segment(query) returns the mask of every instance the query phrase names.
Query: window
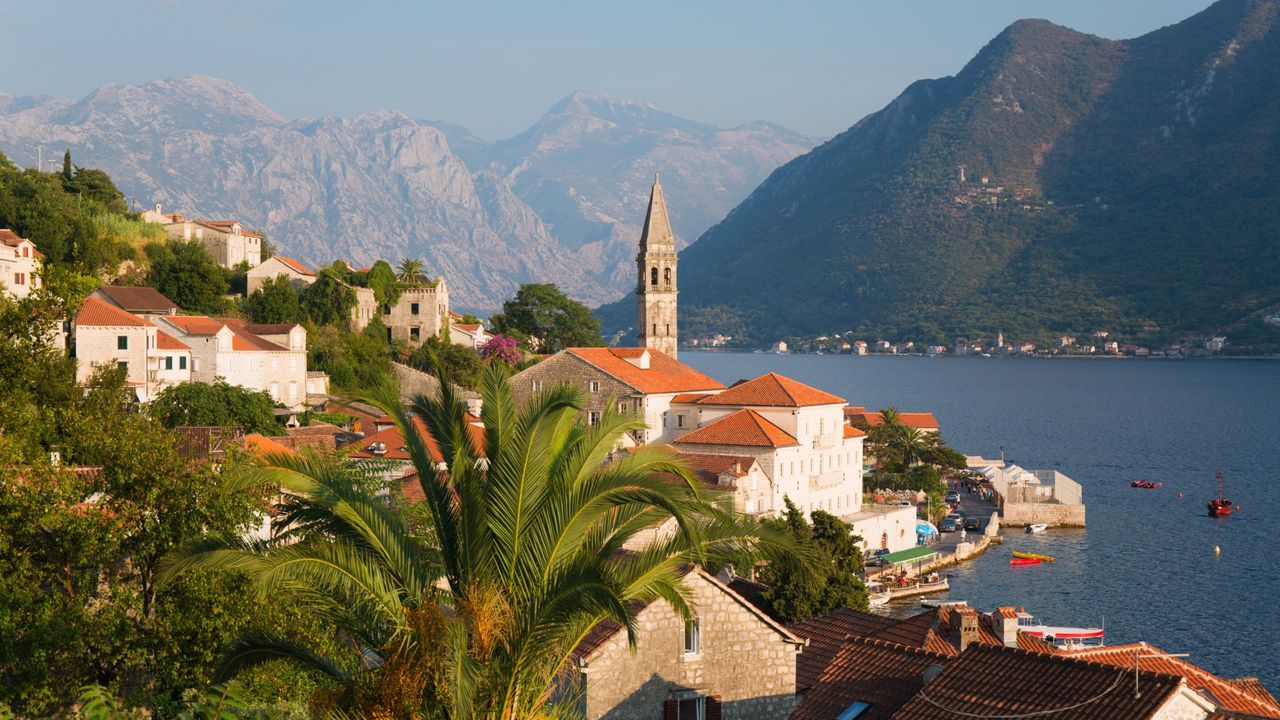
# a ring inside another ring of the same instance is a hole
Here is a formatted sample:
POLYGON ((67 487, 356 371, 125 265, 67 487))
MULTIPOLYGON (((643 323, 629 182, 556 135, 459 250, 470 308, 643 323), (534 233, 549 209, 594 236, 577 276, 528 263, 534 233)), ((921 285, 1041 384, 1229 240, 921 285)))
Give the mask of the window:
POLYGON ((117 361, 117 368, 123 369, 127 371, 128 367, 128 361, 117 361))
POLYGON ((128 350, 128 336, 122 335, 117 337, 117 350, 128 350))
POLYGON ((684 651, 686 655, 697 654, 701 652, 700 619, 696 618, 685 621, 684 634, 684 651))
POLYGON ((278 399, 279 397, 279 382, 272 382, 270 385, 270 389, 269 393, 273 400, 278 399))
POLYGON ((410 307, 410 311, 411 315, 419 315, 419 303, 411 303, 410 307))
POLYGON ((418 341, 420 338, 420 328, 415 326, 409 329, 409 339, 412 341, 418 341))
POLYGON ((165 356, 164 361, 165 366, 164 369, 167 370, 173 370, 173 356, 165 356))
POLYGON ((671 270, 670 268, 664 268, 663 273, 664 284, 670 285, 672 281, 671 270))
POLYGON ((682 700, 678 701, 676 716, 678 720, 705 720, 705 716, 706 698, 700 697, 682 700))
POLYGON ((628 408, 625 402, 618 402, 618 412, 622 413, 627 412, 628 408))
POLYGON ((600 413, 597 411, 589 411, 587 417, 588 425, 593 426, 593 427, 599 424, 600 418, 600 413))
POLYGON ((15 285, 25 285, 25 280, 24 273, 15 273, 15 285))
POLYGON ((657 335, 657 326, 655 322, 652 326, 652 332, 651 334, 655 336, 657 335))
POLYGON ((23 245, 22 250, 22 257, 29 257, 29 247, 23 245))
POLYGON ((651 286, 658 286, 658 270, 656 267, 652 267, 650 275, 651 281, 651 286))
POLYGON ((676 416, 677 424, 677 428, 683 428, 685 425, 685 414, 679 414, 676 416))
POLYGON ((594 394, 599 392, 600 388, 600 383, 597 381, 590 381, 588 384, 590 392, 594 394))
POLYGON ((179 369, 183 370, 187 369, 187 356, 179 356, 178 361, 179 359, 179 369))

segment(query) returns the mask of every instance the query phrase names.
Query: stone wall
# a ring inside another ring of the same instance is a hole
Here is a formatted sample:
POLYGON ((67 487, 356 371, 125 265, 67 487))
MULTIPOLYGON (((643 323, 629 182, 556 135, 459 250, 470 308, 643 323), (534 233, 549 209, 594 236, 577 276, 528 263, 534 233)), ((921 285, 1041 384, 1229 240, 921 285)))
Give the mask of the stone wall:
POLYGON ((639 412, 643 409, 639 398, 633 396, 634 390, 629 386, 581 359, 566 352, 561 352, 534 365, 514 375, 510 381, 513 394, 519 404, 535 394, 563 383, 576 387, 582 392, 584 401, 582 415, 585 420, 592 411, 602 417, 607 408, 632 412, 639 412))
POLYGON ((685 620, 665 601, 656 601, 638 613, 638 640, 634 654, 629 650, 625 631, 618 632, 586 659, 586 717, 590 720, 661 720, 664 701, 671 697, 719 696, 723 718, 786 719, 796 706, 796 657, 801 647, 788 639, 717 582, 696 571, 685 578, 694 594, 701 633, 701 652, 688 656, 684 651, 685 620))
POLYGON ((1002 523, 1006 526, 1023 526, 1040 523, 1052 526, 1071 527, 1085 527, 1085 506, 1081 504, 1039 503, 1005 503, 1001 509, 1002 523))

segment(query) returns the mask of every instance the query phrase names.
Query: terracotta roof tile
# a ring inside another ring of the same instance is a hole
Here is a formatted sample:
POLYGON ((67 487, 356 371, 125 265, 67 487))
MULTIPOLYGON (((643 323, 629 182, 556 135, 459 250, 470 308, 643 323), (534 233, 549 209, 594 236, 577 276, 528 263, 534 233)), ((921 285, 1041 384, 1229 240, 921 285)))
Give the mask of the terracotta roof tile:
POLYGON ((865 437, 866 433, 856 428, 846 425, 843 428, 843 438, 865 437))
MULTIPOLYGON (((350 455, 355 458, 381 458, 406 461, 411 460, 403 436, 395 425, 374 433, 353 444, 356 449, 350 455), (375 450, 372 446, 380 442, 386 450, 375 450)), ((429 455, 434 462, 439 462, 444 459, 438 444, 421 419, 414 416, 413 421, 426 444, 429 455)), ((473 446, 482 455, 485 439, 484 429, 477 420, 468 424, 473 446)))
POLYGON ((1254 696, 1270 705, 1280 707, 1280 703, 1267 689, 1256 676, 1241 676, 1243 677, 1227 678, 1228 682, 1249 694, 1254 696))
POLYGON ((169 323, 188 335, 209 336, 217 334, 226 324, 216 319, 204 316, 166 316, 162 321, 169 323))
POLYGON ((681 452, 680 457, 688 463, 692 471, 709 487, 715 487, 724 488, 719 483, 719 476, 727 472, 738 478, 745 477, 756 462, 755 457, 735 455, 722 455, 681 452))
POLYGON ((924 672, 928 667, 942 665, 948 659, 944 656, 875 639, 855 638, 845 643, 831 660, 818 681, 803 697, 800 704, 790 717, 794 720, 829 720, 838 716, 855 702, 867 703, 869 707, 857 716, 858 720, 888 720, 924 687, 924 672))
POLYGON ((143 286, 134 287, 122 286, 104 286, 97 287, 97 291, 107 296, 113 303, 127 311, 140 313, 157 312, 168 313, 176 310, 177 305, 154 288, 143 286))
POLYGON ((1180 678, 1170 675, 1141 672, 1142 693, 1137 698, 1132 691, 1133 673, 1120 668, 1072 659, 1059 654, 1033 653, 1015 649, 974 644, 947 665, 938 676, 892 717, 896 720, 952 720, 964 713, 983 715, 1009 715, 1058 711, 1053 717, 1066 719, 1115 720, 1137 720, 1151 717, 1179 690, 1180 678), (1061 712, 1065 708, 1082 705, 1074 711, 1061 712))
POLYGON ((798 445, 798 440, 753 410, 739 410, 690 432, 675 440, 675 444, 703 444, 760 447, 784 447, 798 445))
POLYGON ((673 403, 694 404, 707 397, 712 395, 708 393, 682 393, 674 396, 671 402, 673 403))
POLYGON ((149 324, 136 316, 98 298, 90 296, 85 300, 76 316, 75 325, 85 327, 149 327, 149 324))
POLYGON ((156 347, 161 350, 185 350, 190 351, 189 347, 163 330, 158 329, 156 347))
POLYGON ((249 453, 259 458, 266 454, 297 455, 296 451, 277 442, 272 438, 256 433, 244 435, 242 442, 249 453))
POLYGON ((584 361, 642 393, 676 393, 703 390, 717 390, 723 388, 723 384, 705 375, 657 350, 641 348, 571 348, 563 351, 584 361), (638 359, 645 352, 649 352, 649 369, 642 369, 628 360, 638 359))
POLYGON ((1269 718, 1280 718, 1280 705, 1254 677, 1250 684, 1242 685, 1219 677, 1181 658, 1171 656, 1156 647, 1141 642, 1131 644, 1099 647, 1068 651, 1068 656, 1123 668, 1133 669, 1136 653, 1139 668, 1146 671, 1184 677, 1189 687, 1206 696, 1222 709, 1269 718))
POLYGON ((826 614, 789 624, 789 629, 798 636, 809 639, 809 645, 797 659, 796 679, 798 692, 803 692, 817 683, 824 669, 850 638, 870 635, 896 624, 894 619, 846 608, 841 608, 826 614))
MULTIPOLYGON (((856 427, 874 427, 883 424, 884 420, 882 412, 868 411, 864 408, 853 408, 845 408, 845 418, 856 427)), ((930 412, 901 412, 898 417, 903 425, 921 430, 937 430, 940 426, 934 414, 930 412)))
POLYGON ((273 255, 272 257, 278 260, 292 270, 303 275, 314 276, 315 272, 299 261, 291 258, 280 255, 273 255))
POLYGON ((843 399, 786 377, 770 372, 751 380, 738 383, 724 391, 698 401, 703 405, 763 406, 780 407, 799 407, 832 404, 844 404, 843 399))

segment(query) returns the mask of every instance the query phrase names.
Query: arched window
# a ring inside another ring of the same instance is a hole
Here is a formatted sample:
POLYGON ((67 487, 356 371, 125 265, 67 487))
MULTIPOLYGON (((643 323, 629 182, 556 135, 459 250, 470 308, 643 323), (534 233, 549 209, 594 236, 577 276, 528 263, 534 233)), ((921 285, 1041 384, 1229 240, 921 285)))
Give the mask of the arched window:
POLYGON ((658 270, 656 267, 652 267, 650 275, 651 279, 651 286, 658 286, 658 270))
POLYGON ((881 543, 881 549, 888 549, 889 545, 888 544, 889 540, 888 533, 886 532, 882 534, 881 543))
POLYGON ((665 284, 668 285, 672 284, 671 269, 669 268, 664 268, 663 273, 663 279, 665 284))

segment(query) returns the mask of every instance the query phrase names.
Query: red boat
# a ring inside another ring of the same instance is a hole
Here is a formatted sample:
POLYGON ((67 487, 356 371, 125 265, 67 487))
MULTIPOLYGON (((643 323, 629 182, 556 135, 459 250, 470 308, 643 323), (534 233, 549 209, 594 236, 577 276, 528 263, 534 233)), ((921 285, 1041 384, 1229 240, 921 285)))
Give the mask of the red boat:
POLYGON ((1016 566, 1039 565, 1042 561, 1038 558, 1013 558, 1009 561, 1011 566, 1016 566))
POLYGON ((1145 480, 1135 480, 1130 482, 1129 487, 1133 488, 1156 489, 1160 487, 1162 483, 1145 480))
POLYGON ((1207 509, 1209 517, 1225 517, 1230 515, 1232 511, 1232 501, 1225 496, 1223 486, 1223 473, 1221 469, 1217 472, 1218 490, 1217 497, 1211 500, 1207 504, 1207 509))

